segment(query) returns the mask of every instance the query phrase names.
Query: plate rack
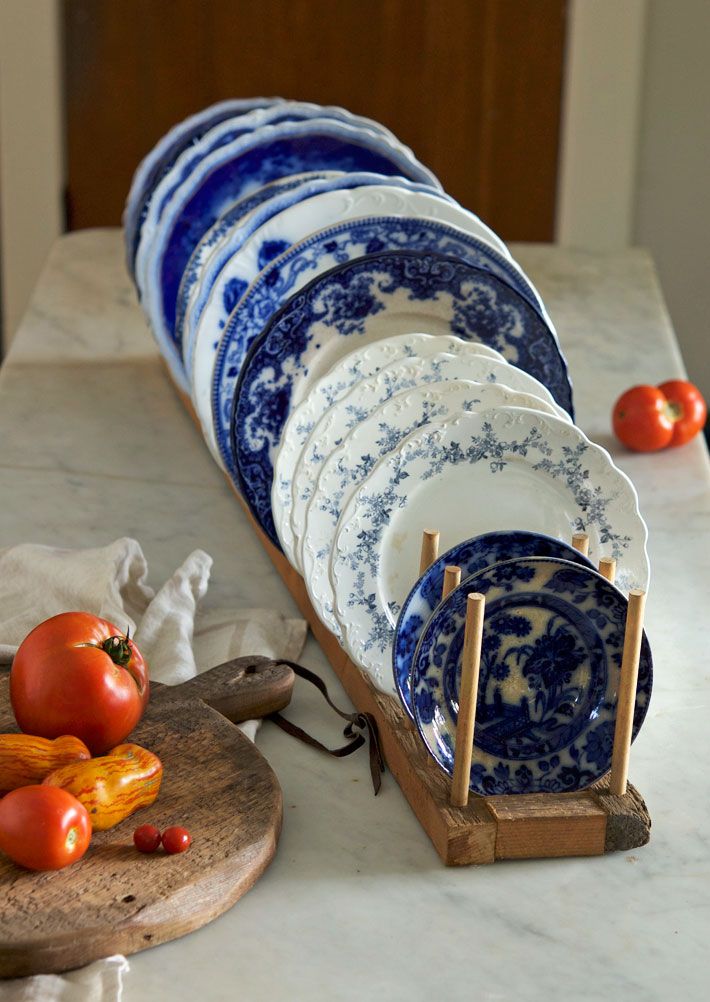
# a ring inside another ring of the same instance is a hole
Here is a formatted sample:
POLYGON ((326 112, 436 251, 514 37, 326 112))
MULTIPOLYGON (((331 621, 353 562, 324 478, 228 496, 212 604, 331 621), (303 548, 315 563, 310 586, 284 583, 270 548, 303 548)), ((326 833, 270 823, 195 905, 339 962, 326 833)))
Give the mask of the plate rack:
MULTIPOLYGON (((584 790, 571 793, 457 797, 450 778, 435 764, 398 699, 377 690, 367 676, 350 660, 333 634, 320 621, 309 599, 303 579, 259 527, 237 490, 233 491, 266 552, 287 587, 355 707, 376 719, 384 760, 444 864, 450 866, 491 863, 499 860, 601 855, 608 852, 632 850, 649 842, 651 820, 642 796, 626 779, 630 734, 615 744, 621 758, 622 783, 618 767, 615 786, 611 786, 611 773, 584 790)), ((436 533, 425 533, 421 562, 424 569, 436 557, 436 533)), ((178 390, 183 403, 199 426, 191 402, 178 390)), ((613 569, 606 563, 599 569, 607 576, 613 575, 613 569)), ((574 545, 584 547, 584 539, 574 538, 574 545)))

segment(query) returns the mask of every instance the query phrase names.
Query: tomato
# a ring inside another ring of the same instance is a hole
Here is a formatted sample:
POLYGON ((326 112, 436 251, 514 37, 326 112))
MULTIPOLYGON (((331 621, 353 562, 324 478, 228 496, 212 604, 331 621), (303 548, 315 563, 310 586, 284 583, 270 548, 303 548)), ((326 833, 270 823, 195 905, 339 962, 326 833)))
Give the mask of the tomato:
POLYGON ((6 794, 0 801, 0 849, 16 863, 32 870, 57 870, 74 863, 84 855, 89 845, 92 830, 88 812, 76 798, 62 789, 39 785, 33 785, 19 788, 6 794))
POLYGON ((166 829, 162 834, 162 843, 167 854, 177 854, 185 851, 190 847, 192 839, 188 831, 183 827, 173 826, 166 829))
POLYGON ((136 847, 140 852, 147 853, 151 853, 157 850, 161 842, 161 834, 158 828, 149 824, 145 824, 138 827, 133 834, 133 840, 136 847))
POLYGON ((706 406, 701 394, 693 384, 683 380, 673 380, 656 387, 645 385, 635 386, 628 390, 617 400, 612 413, 613 431, 623 444, 636 451, 655 451, 669 446, 673 447, 685 444, 702 429, 706 418, 706 406))
POLYGON ((703 397, 699 390, 690 382, 683 380, 672 380, 661 384, 658 388, 665 396, 672 414, 673 426, 673 436, 670 443, 671 447, 679 446, 688 442, 704 427, 707 416, 707 408, 703 397))
POLYGON ((10 675, 10 700, 18 724, 24 732, 48 738, 69 734, 81 739, 94 754, 101 754, 122 743, 141 718, 150 696, 147 667, 134 643, 109 622, 84 611, 59 614, 37 626, 24 640, 15 656, 10 675))

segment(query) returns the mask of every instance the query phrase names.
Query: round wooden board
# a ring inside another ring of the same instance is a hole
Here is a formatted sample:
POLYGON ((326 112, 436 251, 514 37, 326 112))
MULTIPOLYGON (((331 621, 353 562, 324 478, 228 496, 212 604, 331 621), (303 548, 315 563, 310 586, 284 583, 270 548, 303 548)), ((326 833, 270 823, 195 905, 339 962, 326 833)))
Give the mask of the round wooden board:
MULTIPOLYGON (((224 694, 226 677, 222 666, 181 687, 155 686, 146 715, 129 739, 154 751, 164 763, 164 780, 155 805, 141 810, 111 830, 95 834, 85 858, 65 870, 39 873, 25 871, 0 854, 0 978, 65 971, 115 953, 130 954, 175 938, 202 926, 228 909, 253 885, 274 856, 282 822, 282 794, 277 779, 262 755, 235 725, 205 702, 213 688, 216 701, 224 694), (194 842, 185 854, 170 856, 161 851, 146 856, 133 847, 132 832, 145 821, 163 828, 175 823, 189 828, 194 842)), ((8 672, 0 672, 0 732, 17 731, 8 700, 8 672)))

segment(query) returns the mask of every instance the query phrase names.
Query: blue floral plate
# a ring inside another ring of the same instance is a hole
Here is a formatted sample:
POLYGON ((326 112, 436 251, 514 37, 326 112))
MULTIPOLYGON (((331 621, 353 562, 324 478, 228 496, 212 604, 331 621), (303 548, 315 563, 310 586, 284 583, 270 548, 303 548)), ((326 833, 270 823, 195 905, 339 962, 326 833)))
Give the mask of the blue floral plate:
POLYGON ((567 560, 594 569, 592 562, 569 544, 550 536, 535 532, 518 530, 489 532, 456 544, 434 562, 416 582, 403 604, 397 621, 392 649, 394 681, 404 707, 412 719, 410 677, 414 654, 421 632, 440 603, 445 569, 449 565, 461 567, 461 579, 464 584, 467 578, 499 562, 530 556, 552 557, 567 560))
POLYGON ((275 544, 279 545, 270 508, 274 458, 288 414, 304 398, 317 378, 356 345, 415 331, 457 335, 466 340, 479 341, 498 349, 507 360, 537 378, 568 413, 572 414, 572 395, 566 364, 554 334, 527 301, 496 275, 460 260, 435 253, 403 251, 368 255, 326 272, 290 299, 253 344, 242 367, 233 400, 231 444, 236 463, 237 485, 257 520, 275 544))
MULTIPOLYGON (((431 755, 447 773, 452 774, 467 596, 471 591, 485 594, 486 605, 470 783, 470 790, 481 795, 576 791, 588 786, 610 770, 627 602, 622 593, 592 569, 563 560, 537 557, 504 561, 482 571, 454 590, 433 614, 417 645, 412 672, 413 701, 416 724, 431 755)), ((636 737, 647 712, 652 686, 652 661, 648 639, 643 634, 632 738, 636 737)))

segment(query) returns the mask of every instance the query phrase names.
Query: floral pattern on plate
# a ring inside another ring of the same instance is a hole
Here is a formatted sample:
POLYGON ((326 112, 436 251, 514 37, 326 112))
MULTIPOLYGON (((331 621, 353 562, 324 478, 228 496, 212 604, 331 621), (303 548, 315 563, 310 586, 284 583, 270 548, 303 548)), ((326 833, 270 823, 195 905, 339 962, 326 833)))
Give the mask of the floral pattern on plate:
POLYGON ((568 543, 539 533, 523 531, 486 533, 455 545, 436 560, 417 581, 404 602, 396 624, 392 655, 394 681, 403 706, 412 718, 410 675, 415 649, 422 631, 441 600, 445 568, 449 565, 460 567, 462 581, 496 563, 522 557, 541 556, 568 560, 595 569, 590 560, 568 543))
POLYGON ((539 379, 566 410, 571 411, 571 390, 565 362, 552 332, 527 302, 495 276, 460 261, 432 253, 394 252, 364 257, 326 273, 290 299, 251 348, 241 372, 234 396, 231 430, 238 485, 256 520, 278 546, 270 504, 274 456, 290 411, 303 399, 318 376, 348 351, 352 336, 362 343, 413 329, 456 334, 468 340, 491 344, 511 362, 539 379))
MULTIPOLYGON (((480 795, 575 791, 591 784, 610 769, 627 603, 622 593, 594 570, 563 560, 540 557, 501 562, 471 577, 442 602, 423 631, 413 662, 412 685, 415 721, 428 750, 443 769, 452 774, 467 596, 470 591, 485 594, 486 601, 470 789, 480 795)), ((634 714, 633 737, 637 735, 648 709, 652 685, 652 661, 648 639, 643 636, 634 714)))
POLYGON ((330 574, 336 601, 334 611, 341 627, 342 641, 353 661, 371 674, 379 687, 395 693, 391 670, 391 649, 400 608, 417 575, 422 529, 440 527, 442 547, 449 548, 454 542, 494 530, 525 529, 568 540, 577 531, 586 531, 590 538, 589 558, 596 564, 601 555, 616 557, 619 587, 648 588, 647 528, 640 515, 635 489, 604 449, 590 442, 578 428, 557 418, 518 408, 500 407, 480 414, 470 413, 417 430, 377 464, 345 508, 339 521, 332 551, 330 574))
MULTIPOLYGON (((357 488, 383 456, 394 450, 404 438, 417 429, 436 420, 449 418, 463 411, 483 411, 495 406, 519 406, 555 415, 554 405, 499 383, 481 383, 465 377, 465 367, 461 366, 457 374, 452 373, 450 382, 429 381, 424 377, 412 388, 396 393, 365 417, 355 408, 353 415, 356 419, 348 433, 323 462, 306 513, 301 535, 300 568, 312 603, 321 620, 337 636, 340 632, 340 626, 333 612, 333 592, 328 571, 332 542, 340 515, 357 488)), ((446 377, 446 368, 435 365, 439 357, 433 356, 432 374, 435 380, 446 377)), ((384 376, 393 366, 389 366, 379 374, 384 376)), ((354 393, 340 402, 344 406, 354 393)), ((411 665, 412 645, 407 664, 411 665)))

